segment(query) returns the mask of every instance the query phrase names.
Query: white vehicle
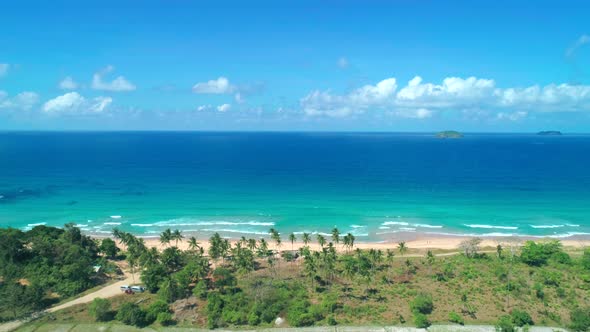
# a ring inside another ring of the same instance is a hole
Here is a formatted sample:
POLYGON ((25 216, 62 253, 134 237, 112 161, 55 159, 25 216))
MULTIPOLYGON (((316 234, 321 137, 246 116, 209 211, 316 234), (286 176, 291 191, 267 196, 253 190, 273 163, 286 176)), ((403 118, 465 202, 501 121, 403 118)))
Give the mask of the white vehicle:
POLYGON ((131 286, 130 289, 135 292, 141 293, 145 291, 145 288, 141 286, 131 286))
POLYGON ((120 287, 121 291, 126 291, 130 289, 131 289, 128 285, 124 285, 120 287))

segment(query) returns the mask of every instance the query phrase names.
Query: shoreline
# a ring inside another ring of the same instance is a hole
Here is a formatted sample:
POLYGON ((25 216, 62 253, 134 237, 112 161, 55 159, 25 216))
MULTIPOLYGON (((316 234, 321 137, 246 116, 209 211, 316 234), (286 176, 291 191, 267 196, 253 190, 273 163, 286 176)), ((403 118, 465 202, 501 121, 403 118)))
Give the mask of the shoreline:
MULTIPOLYGON (((393 237, 386 240, 374 242, 355 240, 353 249, 397 249, 397 245, 401 242, 405 242, 408 249, 412 249, 420 251, 431 250, 456 250, 462 242, 469 239, 478 238, 477 236, 465 235, 443 235, 410 232, 406 233, 398 233, 393 237)), ((484 248, 495 247, 500 244, 504 247, 511 246, 520 246, 526 241, 552 241, 557 240, 565 247, 581 248, 590 247, 590 236, 577 235, 573 235, 565 238, 522 236, 478 237, 482 240, 479 247, 484 248)), ((267 240, 269 249, 282 251, 295 250, 305 245, 299 236, 293 245, 288 241, 287 234, 281 234, 282 245, 278 249, 275 242, 271 240, 269 236, 245 237, 258 239, 262 238, 267 240)), ((134 235, 139 238, 142 238, 148 247, 155 247, 161 250, 169 246, 160 243, 158 236, 150 236, 134 235)), ((183 233, 184 239, 178 242, 178 247, 183 250, 188 249, 188 238, 196 234, 187 232, 183 233)), ((206 250, 208 250, 209 244, 209 233, 206 238, 202 233, 198 233, 202 236, 197 236, 197 242, 206 250)), ((321 248, 317 242, 317 240, 314 233, 308 246, 313 250, 317 250, 321 248)), ((112 238, 113 237, 102 234, 88 234, 95 239, 112 238)), ((239 241, 240 237, 224 237, 233 245, 239 241)), ((337 251, 342 252, 346 251, 342 243, 335 245, 337 251)), ((331 236, 325 236, 328 244, 331 240, 331 236)), ((175 241, 171 241, 170 245, 175 245, 175 241)))

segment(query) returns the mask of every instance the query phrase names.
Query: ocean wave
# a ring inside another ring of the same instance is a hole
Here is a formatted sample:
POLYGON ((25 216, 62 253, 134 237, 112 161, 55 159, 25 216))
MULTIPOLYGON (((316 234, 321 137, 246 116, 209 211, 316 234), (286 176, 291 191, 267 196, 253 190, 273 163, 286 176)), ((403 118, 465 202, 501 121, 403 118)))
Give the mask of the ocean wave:
POLYGON ((386 226, 382 226, 378 227, 378 229, 390 229, 390 227, 386 226))
POLYGON ((494 225, 476 224, 465 224, 463 225, 470 228, 474 228, 493 229, 500 229, 515 230, 519 228, 515 226, 500 226, 494 225))
POLYGON ((107 222, 103 223, 103 225, 121 225, 121 223, 119 222, 107 222))
POLYGON ((109 217, 112 219, 119 219, 123 217, 119 215, 118 215, 113 215, 109 217))
POLYGON ((586 232, 566 232, 568 233, 560 234, 550 235, 546 237, 555 238, 565 238, 578 235, 590 235, 590 233, 586 232))
POLYGON ((413 224, 411 225, 416 227, 423 228, 443 228, 443 226, 439 225, 420 224, 413 224))
POLYGON ((580 227, 580 225, 578 224, 566 224, 566 226, 571 227, 580 227))
POLYGON ((566 226, 564 225, 528 225, 531 227, 537 229, 541 229, 556 228, 560 228, 566 226))
POLYGON ((250 231, 246 230, 232 229, 203 229, 200 231, 209 232, 216 232, 235 233, 244 234, 263 235, 268 235, 268 233, 266 232, 250 231))
POLYGON ((407 231, 416 231, 416 228, 408 227, 401 227, 398 229, 402 230, 407 231))
POLYGON ((397 225, 408 226, 409 224, 408 222, 404 222, 390 221, 386 221, 381 224, 381 225, 385 226, 390 225, 397 225))
POLYGON ((151 227, 155 225, 153 224, 144 224, 138 223, 134 223, 132 224, 131 225, 131 226, 140 227, 151 227))
POLYGON ((75 226, 79 228, 86 228, 89 226, 86 224, 76 224, 75 226))
POLYGON ((153 226, 160 227, 166 227, 189 226, 214 226, 218 225, 235 226, 273 226, 276 224, 273 222, 266 222, 254 220, 242 221, 211 220, 193 220, 186 218, 181 218, 179 219, 175 219, 157 222, 153 226))
POLYGON ((356 225, 354 224, 349 226, 352 228, 364 228, 368 226, 363 225, 356 225))
POLYGON ((39 223, 35 223, 27 224, 28 227, 32 227, 46 225, 46 222, 41 222, 39 223))

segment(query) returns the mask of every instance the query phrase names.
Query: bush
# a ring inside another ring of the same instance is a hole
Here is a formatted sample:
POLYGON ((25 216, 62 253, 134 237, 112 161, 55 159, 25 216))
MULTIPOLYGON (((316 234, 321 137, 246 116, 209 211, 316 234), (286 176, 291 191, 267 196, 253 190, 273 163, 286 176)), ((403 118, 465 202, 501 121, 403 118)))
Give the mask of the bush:
POLYGON ((222 311, 223 313, 224 302, 219 292, 210 292, 207 297, 207 325, 209 329, 213 329, 219 327, 221 321, 222 311))
POLYGON ((143 327, 149 324, 148 323, 146 318, 146 314, 137 304, 133 303, 124 303, 120 308, 116 316, 116 319, 127 325, 131 325, 139 327, 143 327))
POLYGON ((146 316, 146 320, 150 323, 151 323, 157 320, 159 314, 162 313, 169 313, 169 307, 167 303, 161 300, 158 300, 150 305, 147 309, 146 316))
POLYGON ((161 312, 157 315, 157 319, 156 320, 160 325, 165 326, 173 325, 175 322, 173 319, 172 314, 168 312, 161 312))
POLYGON ((449 321, 455 323, 462 325, 464 325, 464 321, 463 317, 458 314, 455 312, 450 312, 449 315, 449 321))
POLYGON ((310 307, 308 301, 298 301, 291 305, 288 312, 287 317, 289 324, 296 327, 308 326, 312 326, 315 321, 313 315, 306 309, 310 307))
POLYGON ((99 250, 107 257, 111 258, 115 258, 117 254, 119 251, 119 249, 116 244, 112 239, 108 238, 104 238, 101 243, 99 250))
POLYGON ((521 251, 521 260, 526 264, 532 266, 541 266, 546 264, 549 258, 557 254, 562 253, 562 244, 558 241, 553 241, 546 243, 537 243, 533 241, 527 241, 521 251))
POLYGON ((157 293, 160 299, 168 303, 171 303, 182 297, 183 290, 178 287, 177 280, 170 278, 163 281, 157 293))
POLYGON ((433 311, 434 307, 433 303, 432 298, 429 294, 418 294, 410 304, 411 311, 415 313, 428 314, 429 314, 433 311))
POLYGON ((204 300, 207 298, 207 293, 208 289, 207 284, 205 280, 200 280, 195 286, 192 291, 193 295, 198 298, 204 300))
POLYGON ((516 332, 516 330, 513 322, 511 317, 507 315, 503 315, 505 316, 501 316, 495 326, 496 331, 499 332, 516 332))
POLYGON ((511 314, 512 322, 517 326, 521 327, 527 325, 534 325, 533 321, 530 315, 525 311, 514 309, 511 314))
POLYGON ((571 323, 570 328, 575 331, 586 331, 590 330, 590 308, 583 309, 579 308, 574 310, 570 313, 571 323))
POLYGON ((584 269, 589 270, 590 270, 590 248, 585 249, 585 250, 581 260, 581 265, 584 269))
POLYGON ((111 303, 108 299, 96 298, 92 301, 89 307, 89 312, 91 316, 93 316, 96 321, 103 321, 101 322, 112 320, 111 303))
POLYGON ((414 323, 417 328, 426 328, 430 326, 431 324, 426 315, 419 312, 415 312, 414 315, 414 323))

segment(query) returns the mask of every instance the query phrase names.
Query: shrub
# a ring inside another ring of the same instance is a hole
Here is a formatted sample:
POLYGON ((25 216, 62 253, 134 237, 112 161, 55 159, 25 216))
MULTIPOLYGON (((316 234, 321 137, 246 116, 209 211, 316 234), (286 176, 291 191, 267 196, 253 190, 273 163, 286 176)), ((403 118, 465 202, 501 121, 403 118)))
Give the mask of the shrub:
POLYGON ((112 239, 108 238, 104 238, 101 243, 99 250, 106 256, 110 258, 112 258, 116 257, 116 256, 119 251, 119 249, 116 244, 112 239))
POLYGON ((169 278, 162 282, 160 288, 157 293, 160 299, 168 303, 171 303, 182 297, 182 289, 179 288, 176 280, 169 278))
POLYGON ((581 264, 584 269, 589 270, 590 270, 590 248, 585 249, 585 250, 581 260, 581 264))
POLYGON ((172 314, 168 312, 160 312, 157 316, 157 317, 156 321, 163 326, 167 326, 172 325, 176 322, 173 319, 172 314))
POLYGON ((516 332, 516 329, 512 320, 512 317, 511 317, 507 315, 503 315, 505 316, 501 316, 495 326, 496 331, 499 332, 516 332))
POLYGON ((96 321, 108 321, 112 319, 111 303, 108 299, 96 298, 92 301, 89 307, 89 312, 91 316, 93 316, 96 321))
POLYGON ((553 241, 546 243, 537 243, 533 241, 527 241, 521 251, 521 260, 526 264, 532 266, 541 266, 546 264, 548 259, 557 254, 562 253, 562 244, 558 241, 553 241))
POLYGON ((194 296, 198 298, 203 300, 207 298, 207 293, 208 289, 207 284, 205 280, 200 280, 195 286, 192 291, 194 296))
POLYGON ((544 299, 545 295, 542 284, 536 283, 533 287, 533 288, 535 292, 536 297, 540 299, 544 299))
POLYGON ((219 292, 210 292, 207 297, 207 325, 209 329, 213 329, 218 327, 221 321, 221 317, 224 305, 224 302, 219 292))
POLYGON ((574 310, 570 313, 571 323, 570 328, 575 331, 586 331, 590 330, 590 308, 583 309, 579 308, 574 310))
POLYGON ((417 328, 426 328, 430 326, 431 324, 426 315, 419 312, 415 312, 414 315, 414 323, 417 328))
POLYGON ((514 309, 511 314, 512 322, 517 326, 521 327, 527 325, 534 325, 533 321, 530 315, 525 311, 514 309))
POLYGON ((421 294, 418 294, 410 304, 411 311, 415 313, 428 314, 429 314, 433 311, 434 307, 433 303, 432 298, 429 294, 423 294, 425 293, 421 294))
POLYGON ((453 311, 449 313, 449 321, 455 323, 462 325, 464 325, 464 321, 463 317, 456 313, 456 312, 453 311))
POLYGON ((116 319, 127 325, 131 325, 139 327, 143 327, 148 325, 146 318, 146 314, 137 304, 133 303, 124 303, 120 308, 116 316, 116 319))
POLYGON ((315 321, 313 315, 308 312, 307 308, 309 308, 309 303, 306 301, 297 301, 290 306, 287 316, 288 322, 289 320, 290 325, 297 327, 308 326, 312 325, 315 321))
POLYGON ((169 307, 167 303, 161 300, 158 300, 150 305, 147 309, 146 316, 146 320, 150 323, 151 323, 157 320, 159 314, 162 313, 169 313, 169 307))
POLYGON ((252 310, 248 316, 248 325, 252 326, 256 326, 260 324, 261 320, 260 321, 260 317, 258 314, 255 310, 252 310))

